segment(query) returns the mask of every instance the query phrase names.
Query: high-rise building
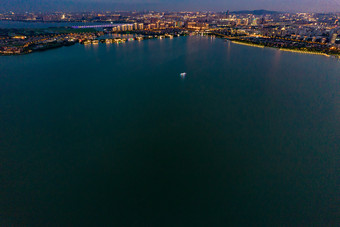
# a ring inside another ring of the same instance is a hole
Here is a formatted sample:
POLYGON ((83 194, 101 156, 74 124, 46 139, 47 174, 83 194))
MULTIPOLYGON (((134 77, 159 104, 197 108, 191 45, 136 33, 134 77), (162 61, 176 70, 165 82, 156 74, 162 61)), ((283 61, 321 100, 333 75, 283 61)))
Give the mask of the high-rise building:
POLYGON ((150 29, 156 29, 156 27, 157 29, 156 24, 152 23, 151 25, 150 23, 150 29))
POLYGON ((236 22, 236 26, 238 26, 242 24, 242 20, 241 19, 237 19, 236 22))
POLYGON ((253 26, 257 26, 258 24, 258 19, 256 18, 255 17, 252 21, 251 25, 253 26))
POLYGON ((184 22, 180 21, 176 21, 178 22, 175 22, 175 27, 183 27, 184 26, 184 22))
POLYGON ((202 30, 207 29, 209 28, 209 24, 205 23, 189 22, 187 24, 187 28, 189 29, 202 30))
POLYGON ((144 24, 143 23, 139 23, 138 26, 138 30, 143 30, 144 28, 144 24))
POLYGON ((121 31, 121 26, 117 26, 113 28, 113 31, 117 31, 117 32, 121 31))
POLYGON ((331 44, 335 44, 337 37, 338 36, 337 33, 333 33, 335 34, 332 34, 330 41, 331 44))
POLYGON ((187 24, 187 28, 190 29, 192 29, 196 27, 196 22, 188 22, 187 24))
POLYGON ((127 31, 127 25, 122 25, 121 27, 121 31, 127 31))
POLYGON ((265 24, 265 18, 263 16, 260 21, 260 24, 265 24))
POLYGON ((228 9, 226 13, 226 18, 228 19, 230 15, 230 13, 228 9))

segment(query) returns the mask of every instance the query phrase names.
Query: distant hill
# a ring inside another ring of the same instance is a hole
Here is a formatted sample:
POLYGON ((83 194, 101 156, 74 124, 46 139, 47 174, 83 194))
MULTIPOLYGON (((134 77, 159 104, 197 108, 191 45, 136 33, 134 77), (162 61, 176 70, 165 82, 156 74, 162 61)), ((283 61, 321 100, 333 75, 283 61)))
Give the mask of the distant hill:
POLYGON ((279 14, 283 12, 274 11, 262 10, 257 10, 249 11, 245 10, 243 11, 235 11, 230 13, 237 14, 249 14, 258 15, 273 14, 279 14))

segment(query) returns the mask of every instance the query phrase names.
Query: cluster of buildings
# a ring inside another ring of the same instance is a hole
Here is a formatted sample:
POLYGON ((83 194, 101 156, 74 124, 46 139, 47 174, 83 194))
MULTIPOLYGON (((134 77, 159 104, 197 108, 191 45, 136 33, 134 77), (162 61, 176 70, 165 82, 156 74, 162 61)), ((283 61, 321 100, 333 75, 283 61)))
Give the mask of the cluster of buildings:
POLYGON ((10 37, 0 38, 0 54, 5 55, 9 55, 30 53, 34 51, 39 51, 51 49, 64 46, 69 46, 74 44, 78 42, 82 42, 84 40, 92 40, 103 34, 102 33, 92 32, 87 32, 85 33, 58 33, 39 35, 25 36, 21 35, 17 35, 10 37))
POLYGON ((100 43, 113 44, 115 43, 116 44, 124 43, 128 41, 140 41, 150 39, 163 39, 167 38, 172 39, 175 37, 181 36, 181 34, 174 35, 170 34, 158 35, 148 35, 140 36, 142 35, 131 37, 130 35, 124 34, 119 37, 111 38, 102 38, 100 39, 94 38, 82 40, 79 40, 80 43, 86 45, 91 45, 89 44, 96 45, 100 43))
POLYGON ((306 41, 324 43, 332 45, 340 44, 340 15, 330 15, 326 17, 315 14, 307 14, 283 14, 264 16, 256 16, 251 15, 247 18, 239 19, 234 19, 228 20, 234 23, 232 31, 235 33, 243 33, 247 35, 253 35, 272 36, 292 39, 306 41))
POLYGON ((134 23, 132 24, 125 24, 114 26, 112 29, 113 32, 128 31, 139 30, 143 30, 144 28, 144 24, 142 23, 134 23))
MULTIPOLYGON (((272 11, 258 10, 259 11, 217 12, 156 12, 152 11, 142 12, 109 12, 67 13, 63 12, 49 13, 17 13, 11 12, 0 14, 0 20, 17 21, 27 21, 31 22, 35 21, 50 22, 80 22, 88 24, 113 24, 114 26, 106 27, 103 31, 117 33, 121 32, 138 31, 145 32, 178 29, 189 32, 196 31, 218 34, 222 34, 229 37, 242 37, 250 42, 271 42, 276 45, 280 42, 283 47, 298 42, 305 48, 318 45, 324 48, 334 48, 340 51, 340 13, 319 14, 315 13, 283 13, 272 11)), ((1 31, 0 33, 0 47, 1 45, 1 31)))

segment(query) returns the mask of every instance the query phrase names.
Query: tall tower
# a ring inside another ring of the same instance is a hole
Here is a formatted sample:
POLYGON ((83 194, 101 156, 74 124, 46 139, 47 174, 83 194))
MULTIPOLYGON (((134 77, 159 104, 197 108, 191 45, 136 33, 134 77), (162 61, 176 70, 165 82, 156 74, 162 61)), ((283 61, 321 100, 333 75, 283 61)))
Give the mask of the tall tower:
POLYGON ((334 33, 331 37, 330 43, 333 44, 335 44, 337 37, 338 36, 337 33, 334 33))

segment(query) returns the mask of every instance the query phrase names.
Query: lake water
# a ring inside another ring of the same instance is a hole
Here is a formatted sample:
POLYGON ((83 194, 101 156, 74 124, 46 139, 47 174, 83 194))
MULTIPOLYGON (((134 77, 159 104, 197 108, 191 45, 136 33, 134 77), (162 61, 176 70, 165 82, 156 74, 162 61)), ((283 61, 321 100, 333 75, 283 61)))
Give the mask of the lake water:
POLYGON ((151 40, 114 45, 81 46, 77 45, 28 55, 0 57, 0 194, 0 226, 30 226, 236 226, 336 226, 339 213, 339 174, 340 62, 332 58, 291 53, 267 48, 256 48, 228 43, 218 39, 194 36, 160 40, 151 40), (179 76, 182 72, 188 73, 184 79, 179 76))

